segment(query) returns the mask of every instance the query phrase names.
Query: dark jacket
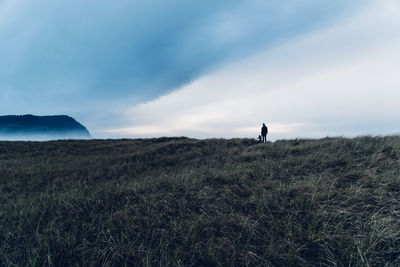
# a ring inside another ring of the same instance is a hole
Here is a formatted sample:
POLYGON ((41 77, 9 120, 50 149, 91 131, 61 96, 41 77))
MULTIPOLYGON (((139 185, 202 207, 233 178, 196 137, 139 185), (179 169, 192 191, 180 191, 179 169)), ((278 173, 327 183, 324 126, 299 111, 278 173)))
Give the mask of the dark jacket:
POLYGON ((268 129, 264 124, 261 129, 261 134, 264 136, 266 136, 268 132, 268 129))

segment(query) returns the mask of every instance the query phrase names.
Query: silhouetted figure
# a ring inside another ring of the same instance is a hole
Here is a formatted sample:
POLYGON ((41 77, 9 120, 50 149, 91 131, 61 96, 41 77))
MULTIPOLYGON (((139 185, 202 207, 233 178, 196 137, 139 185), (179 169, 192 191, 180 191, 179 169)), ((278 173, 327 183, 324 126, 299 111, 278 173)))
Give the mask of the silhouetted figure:
POLYGON ((266 125, 265 124, 264 122, 263 125, 261 129, 262 141, 264 143, 266 143, 267 139, 266 137, 268 133, 268 129, 266 125))

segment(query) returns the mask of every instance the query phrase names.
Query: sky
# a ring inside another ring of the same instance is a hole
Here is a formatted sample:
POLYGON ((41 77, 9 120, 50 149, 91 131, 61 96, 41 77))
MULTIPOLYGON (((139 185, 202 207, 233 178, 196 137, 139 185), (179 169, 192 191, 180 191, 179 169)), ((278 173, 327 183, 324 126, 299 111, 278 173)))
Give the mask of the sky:
POLYGON ((400 0, 294 0, 290 1, 270 0, 222 0, 218 1, 156 0, 58 0, 0 0, 0 114, 70 115, 87 127, 94 138, 135 138, 167 136, 186 136, 196 138, 212 138, 257 137, 264 121, 269 128, 269 140, 332 136, 386 135, 399 134, 400 116, 400 76, 397 72, 400 68, 400 0))

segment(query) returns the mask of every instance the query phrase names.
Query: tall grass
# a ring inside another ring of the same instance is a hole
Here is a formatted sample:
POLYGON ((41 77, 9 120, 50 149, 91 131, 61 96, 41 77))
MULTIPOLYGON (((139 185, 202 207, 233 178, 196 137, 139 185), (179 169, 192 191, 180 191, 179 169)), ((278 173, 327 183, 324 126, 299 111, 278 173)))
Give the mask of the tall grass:
POLYGON ((141 266, 208 266, 212 265, 277 266, 400 266, 400 137, 327 138, 318 140, 291 140, 262 144, 246 139, 222 139, 200 140, 177 138, 36 142, 0 142, 0 264, 7 266, 64 266, 68 265, 141 266))

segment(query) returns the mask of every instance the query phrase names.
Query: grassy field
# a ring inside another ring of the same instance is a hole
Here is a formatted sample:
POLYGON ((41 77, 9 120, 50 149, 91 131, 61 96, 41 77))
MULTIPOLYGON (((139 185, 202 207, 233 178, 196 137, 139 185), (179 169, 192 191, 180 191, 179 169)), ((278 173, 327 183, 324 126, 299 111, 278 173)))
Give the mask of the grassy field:
POLYGON ((291 140, 262 144, 246 139, 220 139, 200 140, 177 138, 36 142, 0 142, 0 266, 43 266, 90 265, 119 266, 127 265, 152 266, 211 266, 215 265, 282 266, 400 266, 400 137, 327 138, 318 140, 291 140))

